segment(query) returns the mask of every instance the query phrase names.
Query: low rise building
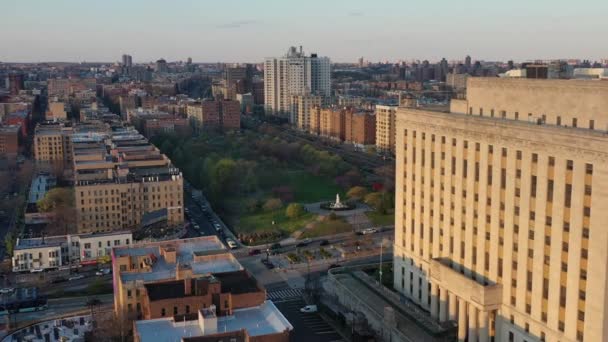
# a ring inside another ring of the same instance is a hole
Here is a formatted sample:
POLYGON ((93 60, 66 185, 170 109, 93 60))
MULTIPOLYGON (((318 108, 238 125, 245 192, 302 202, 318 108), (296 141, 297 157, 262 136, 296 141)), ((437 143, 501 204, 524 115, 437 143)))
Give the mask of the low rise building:
POLYGON ((321 106, 322 102, 321 96, 313 95, 293 95, 291 98, 291 109, 290 113, 291 117, 291 122, 295 124, 297 128, 304 131, 308 131, 310 128, 311 114, 311 110, 316 106, 321 106))
POLYGON ((77 264, 84 264, 105 263, 110 261, 111 249, 115 247, 127 246, 132 243, 132 236, 130 232, 114 232, 102 234, 85 234, 67 235, 44 237, 37 238, 17 239, 12 260, 13 272, 26 272, 39 271, 77 264))
MULTIPOLYGON (((140 319, 144 318, 143 304, 146 299, 145 284, 176 280, 193 279, 206 275, 243 270, 242 266, 226 249, 222 242, 215 235, 195 238, 138 244, 139 245, 112 249, 112 254, 114 278, 114 308, 116 315, 122 319, 140 319)), ((192 313, 197 310, 193 306, 192 313)))

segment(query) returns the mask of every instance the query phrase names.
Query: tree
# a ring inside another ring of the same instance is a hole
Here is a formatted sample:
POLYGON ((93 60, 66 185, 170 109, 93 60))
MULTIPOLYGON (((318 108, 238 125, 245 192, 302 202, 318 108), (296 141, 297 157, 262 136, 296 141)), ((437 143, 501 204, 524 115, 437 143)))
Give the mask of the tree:
POLYGON ((37 202, 38 208, 41 212, 50 212, 62 207, 74 207, 74 194, 72 189, 68 188, 58 187, 50 190, 46 193, 44 197, 37 202))
POLYGON ((380 210, 378 209, 381 208, 382 204, 382 193, 378 192, 374 192, 367 194, 364 198, 364 202, 376 210, 380 210))
POLYGON ((12 232, 8 232, 5 236, 4 243, 5 241, 5 246, 7 254, 11 256, 13 255, 14 248, 16 243, 14 234, 12 232))
POLYGON ((286 211, 286 216, 293 219, 301 216, 305 214, 305 209, 303 205, 299 203, 291 203, 287 206, 286 211))
POLYGON ((263 208, 266 211, 271 211, 279 209, 283 206, 283 202, 278 198, 270 198, 264 203, 263 208))
POLYGON ((346 195, 347 195, 347 198, 354 200, 361 200, 368 194, 368 190, 364 187, 360 186, 355 186, 351 188, 350 188, 346 195))

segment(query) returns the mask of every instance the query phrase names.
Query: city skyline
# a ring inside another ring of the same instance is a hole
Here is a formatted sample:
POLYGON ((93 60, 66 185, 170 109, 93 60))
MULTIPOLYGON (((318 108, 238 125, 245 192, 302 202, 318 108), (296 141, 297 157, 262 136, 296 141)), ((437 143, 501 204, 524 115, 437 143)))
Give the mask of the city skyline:
POLYGON ((361 56, 370 61, 426 59, 438 60, 445 56, 448 60, 461 59, 470 54, 476 60, 517 60, 573 58, 597 60, 607 58, 605 50, 597 43, 608 30, 608 23, 602 20, 601 13, 608 9, 608 4, 595 1, 573 4, 542 1, 527 3, 519 0, 511 3, 509 9, 473 0, 464 6, 445 2, 412 5, 390 1, 370 4, 362 1, 334 1, 325 4, 315 0, 293 12, 293 3, 270 0, 256 6, 242 0, 235 0, 223 5, 181 0, 168 5, 159 1, 132 1, 125 4, 113 0, 102 3, 90 3, 62 0, 50 3, 37 1, 12 1, 4 6, 6 18, 0 25, 1 30, 13 34, 0 36, 0 45, 18 48, 4 49, 0 54, 0 62, 80 62, 84 61, 115 62, 125 53, 132 55, 134 63, 142 63, 164 58, 169 61, 192 59, 196 62, 261 62, 264 58, 284 53, 287 45, 304 45, 308 52, 330 57, 335 62, 354 62, 361 56), (147 16, 133 16, 139 12, 147 16))

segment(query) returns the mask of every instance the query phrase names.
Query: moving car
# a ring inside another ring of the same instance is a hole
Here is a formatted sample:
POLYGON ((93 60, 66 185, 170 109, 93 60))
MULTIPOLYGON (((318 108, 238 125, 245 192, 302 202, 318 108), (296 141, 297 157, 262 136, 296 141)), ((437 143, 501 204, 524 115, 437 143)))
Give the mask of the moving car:
POLYGON ((74 275, 68 278, 68 281, 72 281, 82 279, 84 278, 84 275, 78 274, 79 275, 74 275))
POLYGON ((0 294, 5 294, 10 293, 14 291, 14 288, 7 287, 9 288, 4 288, 0 289, 0 294))
POLYGON ((316 313, 318 310, 317 305, 306 305, 300 309, 300 312, 305 313, 316 313))
POLYGON ((97 276, 101 276, 106 275, 111 273, 111 269, 107 268, 104 268, 99 270, 95 273, 97 276))
POLYGON ((375 228, 368 228, 363 230, 360 232, 364 235, 371 234, 378 232, 379 231, 375 228))
POLYGON ((321 240, 320 245, 321 246, 325 246, 330 245, 330 244, 329 240, 324 239, 326 240, 321 240))
POLYGON ((238 247, 237 243, 233 240, 229 238, 225 240, 227 241, 226 242, 228 246, 232 249, 237 249, 238 247))
POLYGON ((248 251, 250 252, 248 253, 250 256, 257 255, 261 254, 261 250, 259 249, 253 249, 248 251))
POLYGON ((342 267, 342 265, 338 264, 331 264, 328 268, 328 270, 331 269, 342 267))

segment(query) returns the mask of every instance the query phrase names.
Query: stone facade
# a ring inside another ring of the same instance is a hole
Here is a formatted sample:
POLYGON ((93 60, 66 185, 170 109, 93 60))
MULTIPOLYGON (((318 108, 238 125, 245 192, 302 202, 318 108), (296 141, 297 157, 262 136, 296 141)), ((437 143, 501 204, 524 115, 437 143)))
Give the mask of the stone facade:
POLYGON ((501 341, 602 341, 608 339, 608 294, 606 290, 608 257, 608 234, 603 226, 608 219, 608 138, 597 129, 606 125, 608 106, 607 85, 593 81, 468 79, 466 107, 470 111, 463 113, 442 113, 403 108, 397 110, 396 161, 396 221, 394 259, 395 265, 394 287, 408 298, 418 303, 440 321, 451 320, 459 322, 459 340, 486 341, 492 336, 501 341), (562 124, 577 119, 583 129, 566 128, 557 121, 561 116, 562 124), (527 120, 528 114, 543 121, 527 120))

